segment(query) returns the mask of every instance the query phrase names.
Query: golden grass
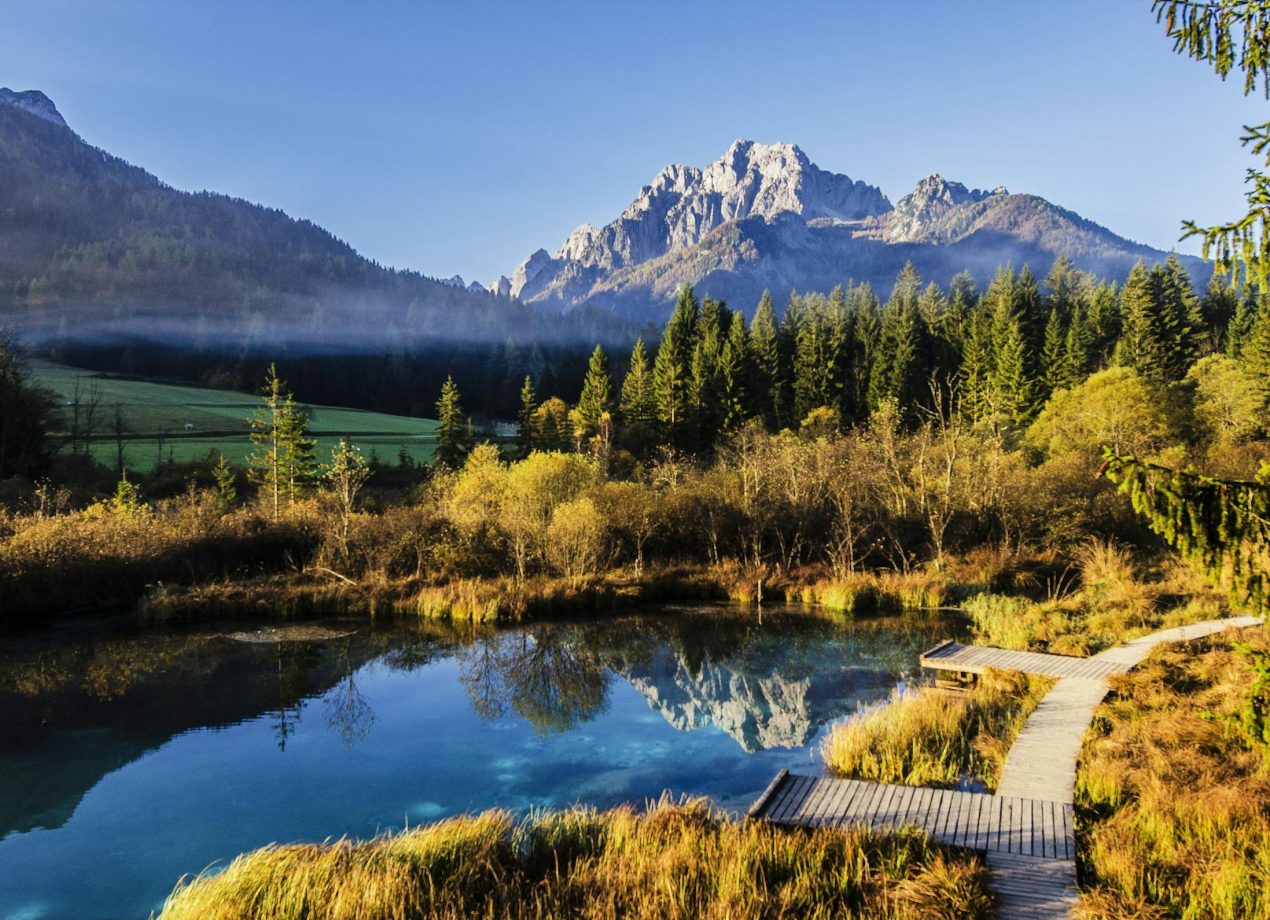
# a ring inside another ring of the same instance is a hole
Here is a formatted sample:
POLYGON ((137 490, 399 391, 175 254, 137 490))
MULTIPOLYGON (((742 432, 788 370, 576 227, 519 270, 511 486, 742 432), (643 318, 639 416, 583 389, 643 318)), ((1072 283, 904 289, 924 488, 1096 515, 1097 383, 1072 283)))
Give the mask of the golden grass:
POLYGON ((947 603, 950 584, 939 574, 916 570, 908 573, 860 571, 841 578, 819 580, 802 586, 792 593, 805 604, 817 604, 832 610, 846 613, 891 612, 939 607, 947 603))
POLYGON ((734 823, 709 810, 701 800, 678 804, 663 800, 641 816, 627 806, 604 812, 582 809, 537 814, 518 824, 504 811, 460 818, 370 841, 268 847, 239 857, 220 873, 182 880, 164 905, 162 920, 359 920, 479 917, 496 918, 674 918, 983 917, 991 910, 983 863, 976 857, 939 848, 914 832, 882 834, 866 830, 784 830, 765 823, 734 823))
POLYGON ((837 775, 866 780, 913 785, 955 786, 968 778, 977 779, 987 790, 995 789, 1009 745, 1052 682, 1014 672, 989 671, 968 693, 954 693, 929 687, 899 697, 889 704, 835 725, 823 743, 822 755, 827 768, 837 775))
POLYGON ((1098 710, 1082 756, 1077 779, 1079 848, 1084 857, 1083 876, 1089 888, 1082 896, 1082 916, 1102 918, 1139 917, 1270 918, 1270 780, 1259 752, 1251 750, 1226 718, 1242 704, 1253 679, 1245 661, 1233 651, 1237 638, 1262 651, 1270 651, 1270 639, 1260 627, 1160 649, 1135 670, 1113 681, 1113 696, 1098 710))

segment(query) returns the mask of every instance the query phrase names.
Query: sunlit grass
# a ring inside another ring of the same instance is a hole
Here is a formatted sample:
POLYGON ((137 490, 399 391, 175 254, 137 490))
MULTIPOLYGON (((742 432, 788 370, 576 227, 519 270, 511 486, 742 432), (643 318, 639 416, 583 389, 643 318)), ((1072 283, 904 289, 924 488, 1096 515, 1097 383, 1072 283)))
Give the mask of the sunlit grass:
POLYGON ((824 741, 822 755, 827 768, 837 775, 866 780, 913 785, 954 786, 971 776, 988 789, 994 789, 1011 742, 1052 682, 1014 672, 988 672, 966 693, 954 693, 929 687, 896 698, 891 703, 835 725, 824 741))
POLYGON ((990 905, 983 863, 976 857, 939 848, 914 831, 883 835, 869 830, 786 830, 764 823, 735 823, 708 809, 701 800, 678 805, 664 799, 642 816, 627 806, 604 812, 585 809, 540 813, 518 824, 505 812, 487 812, 368 841, 268 847, 239 857, 220 873, 183 880, 161 912, 163 920, 291 920, 368 920, 428 917, 548 918, 552 917, 635 918, 987 917, 990 905))
POLYGON ((1232 647, 1236 637, 1262 652, 1270 650, 1270 639, 1260 627, 1163 648, 1132 672, 1113 680, 1113 694, 1097 712, 1082 757, 1077 780, 1079 849, 1084 858, 1083 875, 1088 888, 1082 899, 1083 916, 1102 917, 1270 918, 1270 780, 1259 753, 1250 749, 1225 718, 1243 702, 1254 677, 1232 647))

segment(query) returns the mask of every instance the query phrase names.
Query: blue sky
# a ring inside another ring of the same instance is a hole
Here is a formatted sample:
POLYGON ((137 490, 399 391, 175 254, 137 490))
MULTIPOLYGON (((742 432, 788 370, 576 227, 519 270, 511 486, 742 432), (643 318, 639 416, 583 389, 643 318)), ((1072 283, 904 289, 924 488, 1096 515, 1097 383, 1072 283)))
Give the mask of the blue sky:
POLYGON ((553 251, 579 222, 607 223, 668 162, 707 164, 738 137, 798 143, 818 165, 878 185, 895 201, 930 171, 971 185, 1037 193, 1139 241, 1171 249, 1182 218, 1216 221, 1242 213, 1242 177, 1251 160, 1237 143, 1241 124, 1267 118, 1267 101, 1172 53, 1145 0, 781 2, 444 2, 41 2, 7 0, 0 35, 0 86, 44 89, 81 136, 184 189, 210 189, 248 198, 315 221, 383 264, 488 281, 540 246, 553 251))

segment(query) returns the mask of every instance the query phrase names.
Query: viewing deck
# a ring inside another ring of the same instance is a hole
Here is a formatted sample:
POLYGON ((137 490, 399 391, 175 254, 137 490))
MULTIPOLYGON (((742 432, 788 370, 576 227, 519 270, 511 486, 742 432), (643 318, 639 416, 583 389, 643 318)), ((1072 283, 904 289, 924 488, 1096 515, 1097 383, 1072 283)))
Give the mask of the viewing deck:
POLYGON ((854 824, 878 828, 916 826, 940 843, 985 852, 999 915, 1004 918, 1055 918, 1071 916, 1079 901, 1075 856, 1073 789, 1082 742, 1095 710, 1109 691, 1108 677, 1131 670, 1159 643, 1194 639, 1233 628, 1260 625, 1256 617, 1244 616, 1197 623, 1153 633, 1087 658, 1014 651, 946 642, 920 656, 924 668, 976 675, 990 669, 1016 670, 1060 679, 1025 723, 1010 750, 995 794, 872 783, 829 777, 796 776, 783 769, 750 808, 748 816, 777 824, 810 827, 841 827, 854 824))
POLYGON ((924 653, 919 659, 923 668, 967 674, 981 674, 989 669, 1010 670, 1057 678, 1099 679, 1129 670, 1132 665, 1119 661, 1057 655, 1041 653, 1015 651, 963 644, 950 640, 924 653))

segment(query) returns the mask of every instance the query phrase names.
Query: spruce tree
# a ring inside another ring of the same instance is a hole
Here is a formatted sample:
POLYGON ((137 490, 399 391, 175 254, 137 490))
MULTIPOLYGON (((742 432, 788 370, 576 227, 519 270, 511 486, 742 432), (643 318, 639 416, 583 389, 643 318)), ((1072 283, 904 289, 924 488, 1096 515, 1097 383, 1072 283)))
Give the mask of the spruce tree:
POLYGON ((691 363, 690 403, 697 427, 696 442, 704 448, 712 445, 722 427, 723 419, 720 373, 720 364, 724 340, 727 334, 731 311, 721 302, 706 297, 701 309, 691 363))
POLYGON ((1197 311, 1188 284, 1167 266, 1158 265, 1149 271, 1139 261, 1131 271, 1121 294, 1123 329, 1116 353, 1117 363, 1133 368, 1144 378, 1157 384, 1169 384, 1182 379, 1196 352, 1196 338, 1193 321, 1197 311))
POLYGON ((296 404, 293 394, 287 393, 280 418, 280 436, 284 448, 283 465, 286 500, 288 504, 293 504, 315 485, 320 471, 320 466, 316 454, 316 442, 308 433, 310 419, 309 410, 296 404))
POLYGON ((854 413, 851 420, 857 422, 865 421, 870 411, 869 388, 872 369, 881 338, 881 307, 871 285, 866 282, 852 289, 847 297, 852 320, 849 379, 848 386, 854 413))
POLYGON ((823 310, 819 298, 813 296, 806 299, 802 305, 800 321, 794 335, 793 361, 794 419, 801 421, 815 408, 829 405, 831 390, 830 376, 832 371, 828 352, 827 331, 823 310))
POLYGON ((637 339, 632 351, 628 369, 622 388, 619 407, 620 419, 619 435, 625 447, 638 455, 642 455, 652 443, 657 422, 657 406, 653 386, 652 373, 642 339, 637 339))
POLYGON ((1247 376, 1261 400, 1264 409, 1270 410, 1270 305, 1264 299, 1241 351, 1240 360, 1247 376))
POLYGON ((853 338, 853 319, 846 294, 841 286, 836 286, 831 293, 824 317, 826 349, 827 381, 826 405, 838 411, 840 419, 853 419, 856 409, 852 398, 851 385, 853 338))
POLYGON ((608 370, 608 360, 601 347, 598 343, 591 355, 578 403, 570 414, 574 441, 579 445, 599 432, 602 419, 611 409, 611 381, 608 370))
POLYGON ((968 319, 959 380, 959 401, 963 416, 974 425, 989 419, 992 401, 991 380, 993 365, 992 358, 991 325, 987 320, 987 311, 981 308, 975 310, 968 319))
POLYGON ((999 272, 989 289, 987 300, 992 309, 991 322, 992 363, 988 378, 989 400, 997 423, 1016 430, 1024 426, 1030 418, 1034 407, 1035 388, 1029 342, 1022 314, 1023 308, 1031 302, 1031 296, 1007 266, 999 272))
POLYGON ((692 449, 695 420, 691 416, 691 386, 692 360, 699 309, 691 286, 685 284, 663 335, 653 367, 653 387, 662 439, 672 447, 692 449))
POLYGON ((1085 380, 1091 370, 1092 332, 1089 326, 1083 306, 1078 303, 1075 307, 1064 340, 1063 364, 1061 376, 1058 386, 1067 389, 1073 388, 1085 380))
POLYGON ((722 410, 722 431, 735 432, 755 413, 753 391, 755 375, 749 337, 743 313, 733 313, 728 335, 723 347, 720 364, 720 391, 722 410))
POLYGON ((314 442, 308 435, 308 412, 294 402, 294 398, 279 375, 275 364, 271 364, 267 372, 265 384, 261 392, 263 403, 251 419, 251 439, 256 448, 250 456, 251 474, 259 489, 259 494, 275 520, 280 516, 282 510, 296 501, 302 492, 313 484, 317 471, 314 442))
POLYGON ((517 428, 516 459, 522 459, 527 458, 534 448, 535 437, 534 426, 534 415, 537 405, 537 400, 533 385, 531 376, 526 374, 520 392, 520 403, 517 418, 517 428))
POLYGON ((756 401, 761 403, 763 416, 769 429, 776 429, 785 425, 788 409, 784 394, 787 382, 781 351, 779 331, 773 301, 769 291, 763 291, 750 331, 750 341, 755 364, 755 379, 756 401))
POLYGON ((1040 365, 1040 391, 1037 398, 1043 402, 1056 390, 1063 386, 1066 378, 1066 367, 1064 359, 1066 347, 1066 334, 1057 306, 1052 306, 1049 315, 1045 330, 1040 365))
POLYGON ((438 426, 436 430, 437 444, 435 459, 437 465, 457 470, 462 464, 470 445, 470 425, 462 410, 459 390, 451 375, 447 377, 436 405, 438 416, 438 426))

